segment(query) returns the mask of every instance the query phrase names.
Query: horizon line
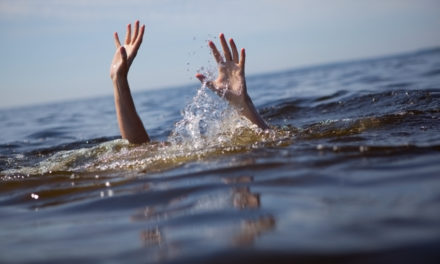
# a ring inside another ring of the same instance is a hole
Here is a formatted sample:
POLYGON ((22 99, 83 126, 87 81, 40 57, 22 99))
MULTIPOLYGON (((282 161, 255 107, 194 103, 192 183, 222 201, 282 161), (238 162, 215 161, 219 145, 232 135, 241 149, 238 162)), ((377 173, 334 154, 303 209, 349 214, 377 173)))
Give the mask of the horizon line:
MULTIPOLYGON (((317 68, 327 67, 355 63, 359 63, 403 56, 414 55, 424 53, 436 52, 440 51, 440 44, 436 45, 419 48, 401 52, 392 53, 355 58, 318 63, 307 64, 281 69, 262 72, 258 72, 250 74, 247 79, 274 75, 284 73, 311 70, 317 68)), ((83 96, 54 100, 50 100, 25 104, 18 104, 4 107, 0 105, 0 111, 16 110, 31 107, 35 107, 49 105, 72 102, 80 100, 85 100, 101 98, 112 96, 112 93, 106 94, 98 94, 90 96, 83 96)), ((164 90, 182 88, 191 85, 189 81, 188 83, 177 85, 159 86, 146 89, 139 89, 131 92, 132 94, 143 93, 141 92, 149 91, 164 90)))

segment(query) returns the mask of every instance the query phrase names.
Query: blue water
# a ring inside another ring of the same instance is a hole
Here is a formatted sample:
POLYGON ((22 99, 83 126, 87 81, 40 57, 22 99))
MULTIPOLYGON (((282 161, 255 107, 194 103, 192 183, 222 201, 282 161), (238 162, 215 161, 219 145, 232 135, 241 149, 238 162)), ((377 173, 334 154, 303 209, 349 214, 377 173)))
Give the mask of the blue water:
POLYGON ((249 92, 262 116, 274 129, 265 133, 251 126, 211 92, 197 84, 134 94, 135 104, 153 143, 135 147, 120 139, 112 96, 0 110, 0 263, 105 263, 114 262, 137 263, 271 263, 438 263, 440 256, 440 48, 388 57, 319 66, 248 77, 249 92))

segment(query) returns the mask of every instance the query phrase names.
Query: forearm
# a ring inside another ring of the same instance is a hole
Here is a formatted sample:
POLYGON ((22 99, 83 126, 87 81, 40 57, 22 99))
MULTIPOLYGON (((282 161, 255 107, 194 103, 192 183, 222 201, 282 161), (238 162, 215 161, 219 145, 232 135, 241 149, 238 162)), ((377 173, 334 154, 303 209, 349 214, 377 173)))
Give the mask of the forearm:
POLYGON ((112 78, 114 89, 114 94, 116 113, 120 131, 122 138, 127 139, 131 143, 139 144, 144 143, 150 141, 149 137, 137 113, 131 94, 127 78, 125 77, 116 77, 112 78))
POLYGON ((243 106, 238 109, 240 113, 248 119, 254 124, 258 126, 259 128, 264 129, 269 129, 269 127, 260 115, 254 105, 250 97, 246 94, 244 101, 243 106))

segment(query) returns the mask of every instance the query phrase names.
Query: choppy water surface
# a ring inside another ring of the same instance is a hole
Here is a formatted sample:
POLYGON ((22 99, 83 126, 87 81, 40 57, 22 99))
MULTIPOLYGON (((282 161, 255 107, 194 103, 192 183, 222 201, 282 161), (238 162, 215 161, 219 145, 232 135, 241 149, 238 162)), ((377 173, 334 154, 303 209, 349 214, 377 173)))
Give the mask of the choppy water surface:
POLYGON ((359 262, 364 263, 415 262, 437 262, 440 256, 440 49, 398 56, 302 69, 249 77, 248 82, 249 91, 262 116, 274 127, 268 133, 254 128, 205 88, 198 85, 134 94, 137 108, 154 143, 136 146, 119 139, 113 101, 110 97, 0 111, 0 262, 23 263, 109 262, 224 263, 254 262, 261 263, 359 262))

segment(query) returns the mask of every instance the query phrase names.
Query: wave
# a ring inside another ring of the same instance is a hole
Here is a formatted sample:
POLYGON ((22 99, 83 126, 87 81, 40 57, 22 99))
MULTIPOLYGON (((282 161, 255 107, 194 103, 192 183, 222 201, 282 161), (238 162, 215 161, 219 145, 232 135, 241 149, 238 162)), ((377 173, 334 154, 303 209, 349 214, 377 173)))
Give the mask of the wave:
POLYGON ((166 142, 155 142, 137 146, 131 145, 125 140, 114 140, 101 143, 100 138, 92 141, 99 144, 92 147, 84 147, 84 142, 75 143, 47 149, 39 150, 27 153, 27 157, 35 162, 36 158, 31 156, 48 156, 32 166, 23 166, 19 163, 16 168, 3 170, 0 175, 39 175, 66 171, 75 172, 90 172, 128 170, 143 172, 155 172, 179 166, 187 162, 230 153, 243 152, 271 142, 283 140, 286 136, 279 136, 285 132, 262 131, 241 116, 226 103, 211 92, 203 85, 189 105, 184 109, 182 118, 177 124, 166 142))
MULTIPOLYGON (((397 126, 410 136, 413 132, 408 129, 415 125, 419 129, 427 128, 426 122, 431 127, 438 127, 428 121, 440 118, 440 89, 422 90, 395 90, 380 92, 371 92, 365 91, 353 93, 343 90, 325 96, 305 97, 278 100, 263 107, 261 114, 274 125, 271 131, 263 131, 254 126, 246 119, 242 117, 223 100, 219 98, 204 86, 201 86, 191 101, 182 112, 182 119, 176 123, 166 142, 155 142, 139 146, 130 145, 127 141, 102 138, 65 144, 51 148, 33 150, 15 159, 0 159, 3 169, 0 176, 20 175, 25 176, 47 174, 66 171, 79 173, 122 171, 133 170, 141 173, 161 171, 180 166, 191 161, 201 160, 220 155, 247 152, 258 148, 287 146, 301 140, 329 140, 340 139, 339 143, 359 141, 359 149, 369 141, 361 136, 363 132, 386 128, 388 134, 401 132, 395 131, 397 126), (426 119, 425 123, 420 121, 426 119)), ((390 145, 405 145, 398 141, 390 145)))

